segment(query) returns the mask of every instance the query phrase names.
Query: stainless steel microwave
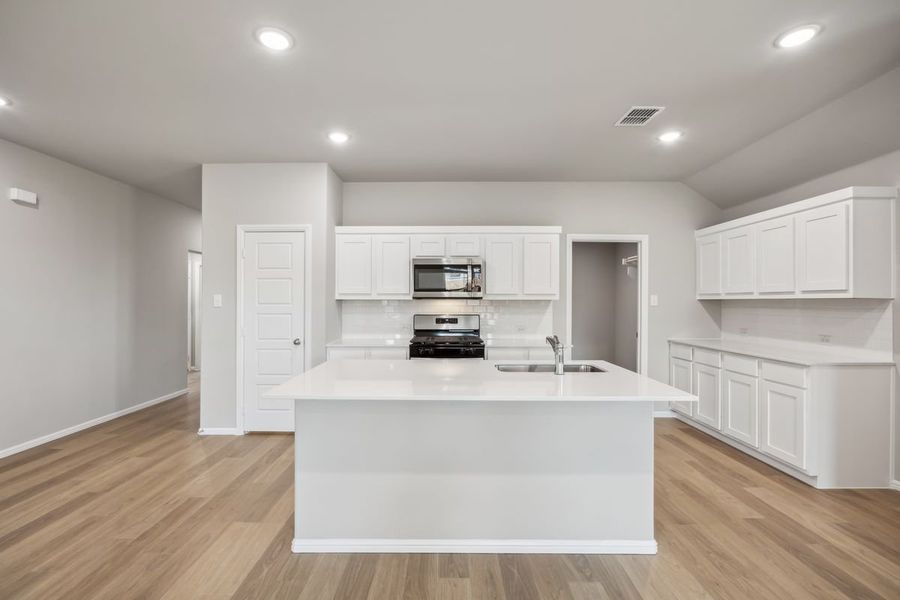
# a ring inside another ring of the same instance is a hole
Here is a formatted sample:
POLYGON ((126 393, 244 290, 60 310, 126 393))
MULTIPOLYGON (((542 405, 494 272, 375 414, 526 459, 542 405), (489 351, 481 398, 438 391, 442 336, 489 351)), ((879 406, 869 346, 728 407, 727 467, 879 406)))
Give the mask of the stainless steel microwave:
POLYGON ((446 257, 444 258, 416 258, 412 260, 413 288, 413 298, 482 298, 484 287, 484 265, 481 257, 446 257))

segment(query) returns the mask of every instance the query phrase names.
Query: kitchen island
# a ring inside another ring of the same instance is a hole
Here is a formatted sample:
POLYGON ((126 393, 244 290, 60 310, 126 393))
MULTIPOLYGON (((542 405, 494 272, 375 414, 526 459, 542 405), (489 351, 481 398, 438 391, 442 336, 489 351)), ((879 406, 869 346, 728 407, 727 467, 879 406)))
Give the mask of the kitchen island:
POLYGON ((656 553, 653 529, 653 402, 695 399, 692 395, 605 362, 588 362, 603 372, 548 373, 500 372, 493 360, 431 360, 403 361, 332 360, 322 364, 268 392, 267 397, 295 399, 295 530, 293 552, 423 552, 656 553))

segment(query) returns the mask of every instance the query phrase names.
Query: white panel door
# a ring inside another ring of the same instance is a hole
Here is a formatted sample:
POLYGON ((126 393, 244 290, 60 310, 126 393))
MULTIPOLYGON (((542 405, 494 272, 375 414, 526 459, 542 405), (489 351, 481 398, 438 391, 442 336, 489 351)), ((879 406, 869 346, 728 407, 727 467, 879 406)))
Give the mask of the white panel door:
POLYGON ((698 295, 715 295, 722 293, 721 280, 721 251, 720 234, 701 237, 696 239, 696 289, 698 295))
POLYGON ((723 258, 722 275, 723 279, 722 284, 724 292, 730 294, 748 294, 754 292, 756 279, 755 266, 756 255, 755 240, 755 230, 753 226, 748 226, 727 231, 722 236, 722 254, 723 258))
POLYGON ((804 469, 806 465, 806 390, 768 381, 761 381, 761 398, 760 417, 762 428, 760 439, 760 450, 791 465, 804 469))
POLYGON ((301 232, 247 232, 244 236, 243 281, 243 388, 244 430, 249 431, 294 431, 293 401, 282 399, 267 399, 263 397, 267 391, 302 372, 304 363, 304 326, 305 234, 301 232))
POLYGON ((720 369, 700 364, 694 363, 692 368, 693 374, 692 389, 694 394, 699 398, 694 408, 693 417, 697 421, 717 430, 721 428, 720 391, 720 369))
POLYGON ((403 235, 373 235, 374 251, 375 289, 375 295, 410 295, 411 266, 410 253, 410 237, 403 235))
POLYGON ((725 371, 723 375, 723 392, 722 397, 723 421, 722 432, 731 437, 754 447, 758 447, 758 379, 752 376, 729 371, 725 371))
POLYGON ((372 292, 372 244, 370 235, 354 234, 338 234, 336 238, 336 296, 370 296, 372 292))
POLYGON ((486 295, 520 295, 522 291, 521 277, 522 263, 522 236, 512 235, 495 235, 485 237, 485 275, 486 295))
POLYGON ((523 235, 523 267, 522 290, 525 295, 539 295, 554 296, 559 294, 559 239, 557 235, 549 234, 542 235, 523 235))
POLYGON ((481 246, 481 237, 476 235, 455 234, 447 236, 447 256, 460 257, 481 256, 482 249, 481 246))
POLYGON ((757 251, 757 291, 762 294, 785 293, 794 293, 796 288, 795 269, 796 260, 795 237, 795 225, 793 216, 768 220, 758 224, 756 237, 757 251))
MULTIPOLYGON (((687 393, 692 393, 692 366, 690 361, 672 357, 670 359, 670 385, 687 393)), ((693 402, 673 401, 670 404, 670 408, 674 411, 686 416, 691 417, 693 413, 693 402)))
POLYGON ((834 292, 847 291, 849 287, 849 248, 847 204, 841 203, 801 212, 796 217, 798 237, 798 259, 799 291, 804 292, 834 292))
POLYGON ((421 235, 411 235, 412 249, 412 255, 416 257, 444 257, 446 248, 444 235, 435 235, 421 234, 421 235))

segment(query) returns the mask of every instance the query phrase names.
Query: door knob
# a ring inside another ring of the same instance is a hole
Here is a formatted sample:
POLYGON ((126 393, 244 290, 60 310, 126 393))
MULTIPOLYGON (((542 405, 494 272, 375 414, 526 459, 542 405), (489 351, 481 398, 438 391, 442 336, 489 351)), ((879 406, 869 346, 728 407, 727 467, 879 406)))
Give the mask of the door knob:
POLYGON ((293 340, 293 344, 296 346, 298 346, 302 343, 300 338, 296 338, 293 340))

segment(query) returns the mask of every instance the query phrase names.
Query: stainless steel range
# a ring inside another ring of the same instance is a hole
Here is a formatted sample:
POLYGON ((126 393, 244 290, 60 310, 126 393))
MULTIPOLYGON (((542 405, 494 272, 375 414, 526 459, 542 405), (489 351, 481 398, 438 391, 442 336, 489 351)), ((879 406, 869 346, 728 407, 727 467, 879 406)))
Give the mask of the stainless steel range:
POLYGON ((484 341, 480 337, 480 316, 476 314, 415 314, 413 323, 414 337, 410 340, 409 351, 409 359, 422 358, 471 358, 484 359, 485 355, 484 341))

